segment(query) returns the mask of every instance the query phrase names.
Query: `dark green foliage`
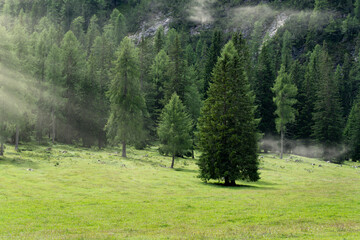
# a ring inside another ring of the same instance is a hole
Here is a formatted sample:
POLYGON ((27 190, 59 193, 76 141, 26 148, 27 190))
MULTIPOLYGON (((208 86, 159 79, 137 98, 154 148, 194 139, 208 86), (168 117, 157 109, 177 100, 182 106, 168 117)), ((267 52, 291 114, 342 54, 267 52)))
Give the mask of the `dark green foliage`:
POLYGON ((162 26, 158 28, 155 35, 154 42, 155 53, 159 53, 162 48, 163 48, 165 43, 164 29, 162 26))
POLYGON ((354 161, 359 161, 360 159, 360 107, 359 100, 357 100, 354 104, 351 110, 344 132, 345 143, 348 145, 349 149, 349 157, 354 161))
POLYGON ((199 160, 200 176, 203 180, 216 179, 220 179, 224 178, 226 185, 235 185, 235 181, 240 179, 245 180, 256 181, 259 179, 257 153, 256 124, 254 117, 255 108, 253 102, 253 97, 250 91, 250 87, 245 76, 243 57, 239 55, 232 41, 230 41, 224 48, 220 57, 214 68, 212 82, 208 91, 208 98, 205 102, 199 122, 198 126, 199 130, 199 144, 202 154, 199 160))
POLYGON ((192 126, 192 122, 188 114, 186 113, 185 108, 180 99, 175 92, 171 98, 168 104, 166 104, 161 114, 159 125, 157 132, 161 142, 161 152, 169 153, 172 157, 172 161, 171 168, 174 168, 175 155, 182 155, 191 148, 192 144, 190 133, 192 126))
POLYGON ((185 95, 186 80, 185 73, 185 68, 184 53, 181 44, 180 37, 178 33, 176 33, 172 42, 169 42, 168 49, 168 53, 170 61, 170 81, 165 86, 165 91, 164 93, 165 101, 169 100, 175 91, 182 101, 184 101, 185 95))
POLYGON ((342 67, 338 66, 339 67, 337 70, 335 75, 337 80, 339 84, 340 95, 342 106, 344 112, 344 116, 348 116, 352 103, 353 99, 355 98, 354 93, 352 87, 353 87, 351 82, 350 73, 352 66, 353 65, 352 60, 349 54, 345 53, 344 57, 344 61, 342 67))
POLYGON ((208 51, 206 64, 205 67, 204 83, 204 87, 205 99, 206 97, 207 91, 210 85, 211 79, 211 75, 214 67, 220 54, 222 46, 222 33, 219 31, 215 31, 213 35, 212 42, 210 47, 208 51))
POLYGON ((273 101, 274 94, 271 90, 271 88, 274 84, 275 78, 275 71, 273 63, 272 53, 269 45, 265 43, 260 54, 256 71, 256 76, 254 86, 256 97, 257 112, 256 115, 260 119, 259 128, 260 132, 267 134, 274 134, 276 130, 275 129, 275 116, 274 114, 276 107, 273 101))
POLYGON ((60 48, 61 56, 60 61, 61 63, 62 75, 64 79, 64 86, 65 90, 64 97, 66 98, 66 102, 64 112, 64 116, 66 120, 66 125, 67 125, 62 141, 65 141, 66 143, 70 143, 78 137, 78 133, 77 130, 81 121, 81 116, 79 112, 79 96, 77 92, 79 85, 83 81, 85 74, 86 64, 85 59, 80 42, 76 38, 74 34, 70 31, 65 34, 65 35, 60 48))
POLYGON ((319 64, 320 58, 321 46, 317 45, 312 53, 310 57, 310 62, 309 62, 306 70, 304 82, 301 87, 299 91, 300 96, 303 101, 299 104, 299 108, 298 127, 299 125, 298 134, 298 138, 305 139, 309 139, 312 134, 312 130, 314 122, 312 115, 314 111, 314 104, 316 100, 316 91, 318 88, 318 82, 320 78, 320 69, 319 64))
POLYGON ((325 148, 324 157, 328 159, 331 157, 327 155, 327 148, 331 148, 337 146, 337 144, 341 143, 343 126, 342 110, 340 101, 338 84, 335 79, 331 69, 332 63, 327 52, 326 46, 323 46, 319 57, 318 88, 316 92, 316 99, 313 117, 314 121, 313 131, 313 135, 320 143, 324 144, 325 148))

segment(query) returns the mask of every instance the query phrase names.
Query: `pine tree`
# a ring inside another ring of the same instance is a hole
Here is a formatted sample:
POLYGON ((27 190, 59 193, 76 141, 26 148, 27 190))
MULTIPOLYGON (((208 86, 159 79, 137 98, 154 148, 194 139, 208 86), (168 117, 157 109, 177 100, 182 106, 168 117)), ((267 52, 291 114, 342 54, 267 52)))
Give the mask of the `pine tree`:
POLYGON ((112 62, 114 59, 114 55, 111 44, 105 36, 99 36, 95 38, 91 51, 88 62, 88 68, 87 77, 89 81, 94 81, 93 85, 96 86, 96 91, 91 98, 95 100, 94 106, 93 121, 95 124, 95 129, 92 133, 97 137, 98 143, 98 147, 101 148, 106 144, 106 132, 104 131, 104 127, 106 123, 109 112, 109 102, 106 97, 106 93, 108 89, 110 81, 109 76, 110 75, 109 71, 112 66, 112 62))
POLYGON ((214 67, 221 52, 222 44, 222 35, 220 31, 215 31, 213 35, 212 41, 211 45, 209 49, 206 63, 205 68, 204 84, 204 88, 205 98, 206 98, 207 91, 210 85, 211 79, 211 75, 214 67))
POLYGON ((292 82, 291 75, 285 72, 286 67, 283 63, 276 79, 274 86, 271 90, 274 92, 275 96, 273 100, 277 107, 275 113, 278 117, 276 119, 276 126, 277 130, 281 135, 281 147, 280 158, 283 159, 284 143, 284 137, 286 130, 286 125, 295 121, 295 117, 296 111, 293 106, 296 102, 297 88, 292 82))
POLYGON ((317 44, 315 48, 311 54, 309 62, 306 69, 304 82, 299 92, 301 98, 305 100, 300 102, 299 110, 298 123, 299 121, 298 137, 302 139, 307 139, 311 138, 313 125, 314 125, 314 121, 312 116, 314 111, 314 104, 316 100, 316 91, 318 87, 320 77, 319 58, 320 58, 321 46, 317 44))
POLYGON ((80 83, 82 82, 86 72, 86 67, 85 56, 83 53, 82 48, 80 43, 72 32, 73 31, 68 31, 65 35, 61 44, 60 50, 61 54, 61 60, 60 58, 62 73, 63 78, 64 76, 64 88, 66 89, 64 95, 66 99, 64 114, 66 121, 66 127, 64 133, 63 140, 67 143, 71 143, 77 136, 78 127, 82 117, 79 111, 79 96, 77 91, 80 83))
POLYGON ((175 167, 174 166, 175 158, 176 155, 184 155, 185 151, 189 150, 192 145, 190 133, 192 126, 191 120, 188 114, 186 113, 185 108, 180 99, 175 92, 169 102, 164 108, 161 114, 160 121, 158 129, 158 133, 161 143, 161 147, 162 151, 166 152, 171 154, 172 158, 171 168, 175 167))
POLYGON ((161 112, 164 107, 165 103, 165 86, 169 84, 170 80, 170 60, 168 56, 164 50, 160 50, 160 51, 156 56, 152 65, 150 68, 150 75, 152 79, 153 91, 152 91, 154 102, 152 111, 149 112, 154 122, 158 122, 159 117, 161 112))
POLYGON ((355 0, 354 7, 354 13, 355 17, 359 20, 357 21, 360 21, 360 0, 355 0))
POLYGON ((185 75, 185 65, 183 49, 182 48, 179 34, 176 34, 174 41, 170 43, 168 53, 170 60, 170 80, 169 84, 165 85, 165 101, 169 100, 175 91, 182 101, 184 101, 185 93, 185 86, 187 85, 185 75))
POLYGON ((269 45, 266 42, 261 51, 256 69, 256 77, 254 87, 255 92, 256 96, 257 114, 256 118, 260 118, 260 122, 258 127, 260 131, 266 135, 270 134, 274 134, 276 132, 275 125, 275 118, 274 114, 276 107, 273 101, 274 95, 270 88, 274 85, 275 77, 275 69, 273 63, 272 53, 269 45))
POLYGON ((359 99, 357 99, 351 109, 347 122, 344 132, 344 138, 345 142, 349 148, 349 157, 354 161, 359 161, 360 159, 360 104, 359 99))
POLYGON ((115 66, 112 70, 113 74, 108 94, 110 102, 110 115, 106 127, 108 136, 114 143, 121 142, 122 144, 122 156, 126 158, 126 147, 128 143, 135 143, 144 139, 144 117, 146 113, 146 107, 144 98, 140 88, 139 75, 139 65, 138 52, 134 45, 129 38, 125 37, 121 43, 119 49, 116 54, 117 58, 115 66))
POLYGON ((98 25, 98 21, 99 21, 96 15, 95 15, 91 17, 90 21, 85 38, 85 46, 87 51, 87 55, 91 54, 90 53, 91 48, 96 38, 101 35, 100 30, 100 26, 98 25))
POLYGON ((155 52, 156 54, 160 52, 161 49, 163 49, 165 42, 165 37, 164 30, 163 26, 162 26, 158 28, 156 32, 154 40, 154 44, 155 52))
POLYGON ((336 147, 341 142, 343 125, 342 112, 340 100, 338 83, 336 82, 331 68, 332 64, 325 45, 324 44, 321 51, 319 61, 319 86, 316 93, 317 98, 315 102, 315 106, 313 116, 314 122, 313 131, 313 135, 318 142, 325 146, 324 155, 325 159, 329 159, 330 157, 329 149, 336 147))
POLYGON ((283 36, 282 48, 281 55, 281 62, 284 67, 286 72, 289 72, 292 62, 292 49, 291 34, 290 32, 286 30, 283 36))
POLYGON ((254 116, 255 107, 253 101, 254 99, 250 91, 250 87, 245 76, 243 57, 239 55, 231 40, 225 46, 218 61, 215 66, 213 73, 213 81, 208 91, 208 98, 205 102, 199 122, 198 126, 199 130, 199 144, 202 154, 198 164, 200 168, 200 177, 206 181, 210 179, 225 179, 225 185, 235 185, 235 181, 239 179, 254 181, 259 179, 258 169, 257 150, 256 123, 254 116))
POLYGON ((338 81, 340 89, 340 97, 341 99, 344 116, 348 116, 351 109, 352 103, 355 98, 354 94, 357 92, 353 92, 351 79, 350 74, 352 65, 353 67, 353 62, 349 54, 345 53, 344 57, 344 61, 342 67, 338 70, 340 71, 337 76, 338 81))

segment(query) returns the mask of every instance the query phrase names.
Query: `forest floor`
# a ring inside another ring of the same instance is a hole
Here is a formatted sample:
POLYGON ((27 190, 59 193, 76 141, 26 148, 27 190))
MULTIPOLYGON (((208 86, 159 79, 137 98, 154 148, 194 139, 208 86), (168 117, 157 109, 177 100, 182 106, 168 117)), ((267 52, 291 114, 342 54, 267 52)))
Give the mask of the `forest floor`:
POLYGON ((286 155, 283 160, 272 154, 263 155, 260 166, 261 180, 256 183, 238 182, 238 187, 224 187, 216 181, 204 183, 197 177, 198 171, 195 159, 177 159, 174 169, 170 169, 171 158, 159 155, 155 147, 141 151, 129 148, 127 160, 120 157, 121 150, 117 148, 109 148, 101 151, 64 145, 56 145, 51 147, 31 145, 20 146, 21 152, 15 152, 12 146, 7 146, 5 156, 0 158, 0 239, 360 239, 360 168, 355 168, 356 163, 347 162, 342 166, 302 157, 286 155))

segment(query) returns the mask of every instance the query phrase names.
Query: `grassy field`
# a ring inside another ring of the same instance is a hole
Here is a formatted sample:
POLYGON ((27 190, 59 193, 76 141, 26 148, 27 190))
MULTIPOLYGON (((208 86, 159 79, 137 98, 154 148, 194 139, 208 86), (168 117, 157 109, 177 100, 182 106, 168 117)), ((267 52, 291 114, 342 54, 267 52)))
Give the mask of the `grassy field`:
POLYGON ((211 183, 204 183, 199 180, 195 160, 189 159, 178 159, 174 169, 169 169, 171 158, 158 155, 155 147, 141 152, 130 148, 128 153, 129 159, 119 157, 120 149, 108 149, 101 151, 57 145, 51 148, 28 145, 21 147, 22 151, 18 154, 12 150, 13 146, 8 146, 4 157, 0 158, 0 239, 360 239, 360 168, 354 168, 355 163, 347 163, 343 166, 295 156, 286 156, 283 161, 272 155, 265 155, 261 160, 261 180, 256 183, 238 182, 239 186, 233 188, 221 186, 215 181, 211 183))

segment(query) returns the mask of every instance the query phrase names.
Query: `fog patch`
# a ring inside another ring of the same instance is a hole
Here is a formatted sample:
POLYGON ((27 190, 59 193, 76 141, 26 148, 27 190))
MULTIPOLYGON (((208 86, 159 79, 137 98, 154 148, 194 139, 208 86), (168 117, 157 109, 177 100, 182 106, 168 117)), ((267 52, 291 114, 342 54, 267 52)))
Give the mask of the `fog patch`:
MULTIPOLYGON (((309 140, 291 140, 285 139, 284 146, 284 154, 292 154, 306 157, 315 158, 323 158, 324 160, 328 160, 332 162, 338 162, 342 160, 348 151, 348 148, 344 145, 340 145, 332 147, 329 147, 324 144, 320 143, 316 143, 315 141, 309 140)), ((275 153, 280 153, 280 141, 279 137, 272 136, 268 136, 261 139, 260 144, 260 151, 275 153)))
POLYGON ((201 24, 206 24, 210 23, 214 21, 213 14, 213 10, 212 6, 215 1, 216 0, 194 0, 190 5, 190 7, 188 11, 189 15, 189 20, 196 23, 201 24))

